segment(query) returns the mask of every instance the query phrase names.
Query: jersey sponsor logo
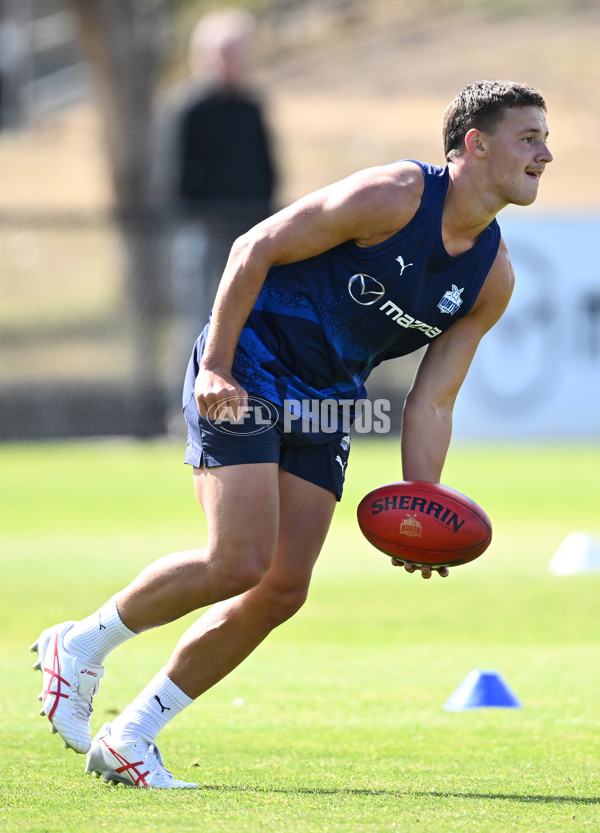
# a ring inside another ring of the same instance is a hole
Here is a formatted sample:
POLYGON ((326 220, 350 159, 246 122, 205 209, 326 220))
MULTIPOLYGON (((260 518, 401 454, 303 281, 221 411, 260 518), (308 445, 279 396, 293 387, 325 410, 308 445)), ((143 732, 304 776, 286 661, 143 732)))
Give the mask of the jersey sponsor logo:
POLYGON ((385 294, 385 287, 377 280, 366 274, 359 273, 354 275, 349 279, 348 288, 349 294, 356 303, 366 306, 377 303, 385 294))
MULTIPOLYGON (((348 288, 349 293, 353 300, 363 306, 370 306, 382 300, 386 291, 383 283, 368 275, 360 273, 354 275, 349 279, 348 288)), ((420 331, 430 338, 434 338, 442 332, 440 329, 418 319, 402 310, 392 300, 386 300, 378 309, 383 312, 400 326, 409 329, 415 329, 420 331)), ((462 289, 458 291, 458 307, 462 302, 460 296, 462 289)), ((407 264, 405 268, 414 264, 407 264)), ((445 293, 448 295, 453 293, 445 293)))
POLYGON ((405 264, 404 260, 402 256, 398 256, 395 260, 399 263, 401 271, 400 272, 400 276, 402 276, 404 271, 408 268, 415 265, 412 263, 405 264))
POLYGON ((420 331, 430 338, 434 338, 442 332, 440 329, 418 319, 405 312, 394 303, 388 300, 379 309, 383 312, 400 326, 409 329, 415 329, 420 331))
POLYGON ((464 287, 460 289, 455 285, 453 283, 452 289, 444 293, 444 294, 437 306, 442 313, 453 315, 459 309, 463 302, 461 295, 464 290, 464 287))

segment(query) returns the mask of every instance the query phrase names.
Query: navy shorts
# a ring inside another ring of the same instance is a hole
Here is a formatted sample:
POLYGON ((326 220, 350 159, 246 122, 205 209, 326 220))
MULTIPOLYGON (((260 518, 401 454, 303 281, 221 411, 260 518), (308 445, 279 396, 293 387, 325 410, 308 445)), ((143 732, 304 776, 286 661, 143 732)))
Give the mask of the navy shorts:
POLYGON ((279 407, 267 402, 266 412, 258 413, 252 408, 239 423, 229 420, 221 421, 200 417, 195 400, 192 396, 184 410, 188 433, 185 463, 199 468, 254 463, 276 463, 284 470, 334 493, 339 501, 342 495, 350 448, 350 437, 337 432, 325 440, 320 436, 318 442, 311 441, 311 436, 285 431, 279 407))

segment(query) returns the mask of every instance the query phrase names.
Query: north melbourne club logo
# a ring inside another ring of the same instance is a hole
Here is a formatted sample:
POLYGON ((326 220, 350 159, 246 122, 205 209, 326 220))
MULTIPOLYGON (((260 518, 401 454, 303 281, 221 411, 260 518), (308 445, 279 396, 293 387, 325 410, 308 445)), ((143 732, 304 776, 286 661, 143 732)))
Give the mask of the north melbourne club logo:
POLYGON ((366 274, 359 273, 354 275, 349 279, 348 288, 349 294, 356 303, 367 306, 377 303, 385 294, 385 287, 377 280, 366 274))
POLYGON ((407 514, 406 520, 401 521, 399 531, 400 533, 409 537, 421 537, 422 533, 422 524, 417 520, 416 515, 407 514))
POLYGON ((465 288, 458 289, 453 283, 452 289, 444 293, 444 294, 437 306, 443 314, 444 313, 454 315, 458 309, 459 309, 463 302, 461 295, 465 288))

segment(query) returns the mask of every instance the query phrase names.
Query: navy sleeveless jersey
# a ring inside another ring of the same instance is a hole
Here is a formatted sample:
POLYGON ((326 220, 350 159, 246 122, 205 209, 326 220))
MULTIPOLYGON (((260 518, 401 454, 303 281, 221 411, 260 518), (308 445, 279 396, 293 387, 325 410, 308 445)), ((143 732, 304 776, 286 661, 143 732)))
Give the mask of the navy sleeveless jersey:
POLYGON ((366 397, 364 383, 374 367, 384 360, 406 355, 428 344, 472 308, 499 248, 500 230, 495 219, 484 231, 473 248, 454 258, 447 253, 442 242, 441 217, 449 182, 449 169, 417 162, 424 174, 424 191, 418 212, 404 228, 383 242, 367 248, 348 241, 312 258, 271 268, 255 305, 241 333, 232 373, 248 392, 281 405, 290 400, 356 400, 366 397))

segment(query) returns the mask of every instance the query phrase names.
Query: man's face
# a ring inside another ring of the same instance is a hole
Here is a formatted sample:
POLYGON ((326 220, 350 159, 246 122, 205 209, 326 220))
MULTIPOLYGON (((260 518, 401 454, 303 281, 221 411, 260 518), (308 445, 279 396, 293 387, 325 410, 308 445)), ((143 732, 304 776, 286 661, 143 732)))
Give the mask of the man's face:
POLYGON ((553 158, 546 143, 548 135, 548 130, 544 111, 536 107, 516 107, 507 110, 493 133, 484 134, 488 150, 490 180, 498 195, 506 204, 527 205, 532 204, 537 195, 540 178, 546 166, 553 158))

